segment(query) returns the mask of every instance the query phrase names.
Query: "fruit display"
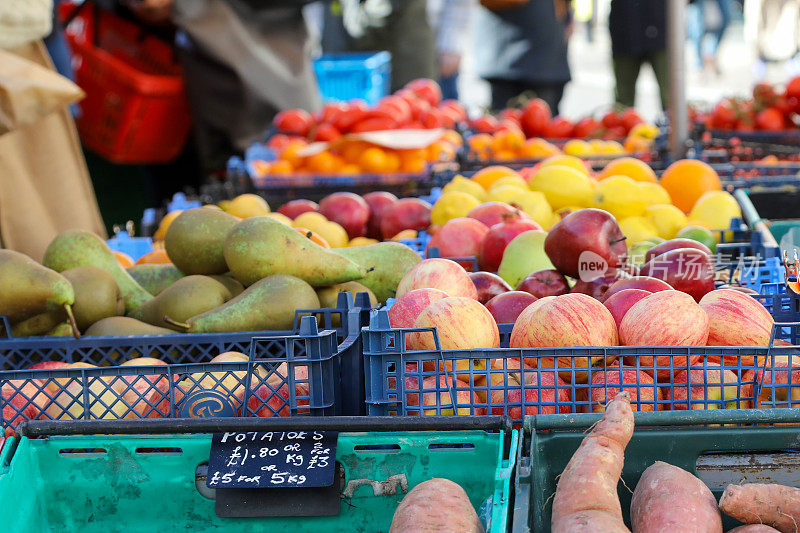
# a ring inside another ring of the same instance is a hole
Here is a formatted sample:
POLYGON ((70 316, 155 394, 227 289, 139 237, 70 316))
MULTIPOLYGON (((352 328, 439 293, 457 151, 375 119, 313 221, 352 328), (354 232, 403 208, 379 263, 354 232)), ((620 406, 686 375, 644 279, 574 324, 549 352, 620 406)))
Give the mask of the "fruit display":
POLYGON ((800 110, 800 77, 795 77, 787 82, 782 90, 767 82, 760 82, 753 87, 751 98, 726 98, 721 100, 705 113, 693 109, 689 115, 695 122, 702 123, 709 130, 748 132, 783 132, 797 129, 800 110))

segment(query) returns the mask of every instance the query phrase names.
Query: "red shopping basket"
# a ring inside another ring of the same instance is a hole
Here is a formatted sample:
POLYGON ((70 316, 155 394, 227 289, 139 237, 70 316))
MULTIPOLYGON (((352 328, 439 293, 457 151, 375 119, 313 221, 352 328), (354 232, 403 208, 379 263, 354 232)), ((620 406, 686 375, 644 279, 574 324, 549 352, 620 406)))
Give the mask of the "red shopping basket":
POLYGON ((80 102, 81 112, 77 125, 82 141, 89 148, 115 163, 163 163, 175 158, 183 148, 190 128, 190 117, 184 89, 182 69, 175 61, 172 47, 134 23, 129 22, 88 2, 78 7, 66 29, 67 38, 72 48, 76 69, 76 82, 86 92, 86 98, 80 102))

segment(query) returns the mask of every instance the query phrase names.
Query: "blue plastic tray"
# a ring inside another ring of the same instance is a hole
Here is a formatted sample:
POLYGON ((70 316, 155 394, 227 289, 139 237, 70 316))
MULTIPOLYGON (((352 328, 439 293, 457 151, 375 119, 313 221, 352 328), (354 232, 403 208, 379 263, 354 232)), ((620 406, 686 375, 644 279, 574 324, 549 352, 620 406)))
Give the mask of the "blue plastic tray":
POLYGON ((314 70, 316 74, 320 92, 324 101, 346 101, 354 99, 362 99, 369 105, 375 105, 379 99, 389 94, 391 75, 391 54, 385 51, 370 53, 355 53, 327 54, 314 61, 314 70))

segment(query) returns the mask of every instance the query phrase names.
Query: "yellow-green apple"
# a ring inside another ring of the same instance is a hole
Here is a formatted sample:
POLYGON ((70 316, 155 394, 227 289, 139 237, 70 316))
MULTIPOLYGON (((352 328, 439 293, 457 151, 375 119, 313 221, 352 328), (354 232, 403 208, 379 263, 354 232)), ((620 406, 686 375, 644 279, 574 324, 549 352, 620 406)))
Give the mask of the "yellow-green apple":
POLYGON ((350 239, 365 235, 370 213, 370 208, 363 198, 351 192, 335 192, 322 199, 319 204, 319 212, 329 220, 340 224, 346 231, 350 239))
POLYGON ((422 200, 415 198, 404 198, 395 202, 386 208, 381 219, 380 224, 381 233, 384 239, 390 239, 402 231, 408 229, 417 231, 427 229, 430 225, 430 220, 431 204, 422 200))
MULTIPOLYGON (((426 308, 413 323, 415 328, 436 327, 440 346, 444 350, 478 349, 485 348, 500 348, 500 340, 498 328, 493 317, 485 307, 471 298, 448 297, 435 302, 426 308)), ((410 332, 407 345, 410 350, 432 350, 436 349, 432 332, 410 332)), ((457 359, 456 364, 457 371, 469 371, 470 359, 457 359)), ((486 368, 483 360, 474 360, 472 367, 479 370, 486 368)), ((461 374, 459 378, 469 380, 469 374, 461 374)), ((452 361, 447 361, 448 370, 452 369, 452 361)))
MULTIPOLYGON (((229 398, 231 406, 237 413, 241 413, 245 394, 248 388, 252 392, 256 390, 259 384, 266 376, 266 372, 258 365, 253 366, 249 387, 247 383, 247 370, 242 370, 199 372, 195 372, 177 384, 175 388, 175 405, 179 405, 185 397, 191 396, 202 390, 213 390, 229 398)), ((241 352, 224 352, 211 359, 210 363, 248 363, 249 357, 241 352)), ((162 408, 158 411, 165 412, 162 408)))
MULTIPOLYGON (((115 384, 118 391, 131 407, 125 418, 162 418, 169 417, 169 411, 161 412, 158 408, 169 394, 169 374, 126 374, 121 376, 125 383, 115 384)), ((168 363, 158 359, 149 357, 142 357, 126 361, 119 366, 129 367, 146 366, 163 366, 168 363)), ((177 375, 173 375, 173 380, 177 381, 179 379, 177 375)))
POLYGON ((378 240, 382 239, 380 227, 381 221, 386 210, 399 199, 393 194, 385 191, 374 191, 364 195, 363 198, 369 207, 370 213, 369 219, 367 225, 367 236, 378 240))
POLYGON ((431 304, 437 301, 448 297, 448 294, 441 290, 433 288, 422 288, 412 290, 404 294, 394 302, 392 306, 388 311, 388 317, 392 328, 409 328, 413 327, 414 322, 421 312, 431 304))
POLYGON ((738 378, 732 371, 716 365, 706 364, 705 368, 693 368, 688 371, 684 370, 677 373, 672 381, 671 392, 668 390, 664 397, 671 400, 672 410, 680 410, 691 409, 698 410, 732 408, 749 408, 751 403, 746 398, 748 391, 743 391, 738 378))
POLYGON ((490 227, 482 240, 478 257, 478 265, 481 270, 494 272, 498 270, 506 248, 513 239, 522 233, 527 231, 536 230, 541 231, 542 227, 537 223, 527 218, 523 218, 516 214, 505 215, 503 221, 490 227))
POLYGON ((589 208, 575 211, 567 215, 550 229, 544 244, 544 249, 557 271, 571 277, 591 281, 591 277, 600 277, 609 269, 624 267, 627 249, 625 238, 614 216, 608 212, 600 209, 589 208), (586 268, 585 262, 598 262, 598 267, 586 268))
POLYGON ((639 301, 652 293, 648 291, 639 289, 625 289, 614 294, 602 303, 611 312, 618 329, 624 316, 631 307, 639 301))
POLYGON ((467 383, 459 379, 454 380, 450 374, 440 374, 436 376, 423 377, 421 387, 417 377, 411 376, 405 378, 406 402, 407 415, 419 415, 421 410, 422 415, 479 415, 486 414, 485 408, 479 407, 473 410, 472 406, 476 403, 477 396, 467 383), (451 386, 455 388, 456 404, 454 409, 453 402, 450 392, 451 386), (419 397, 422 393, 422 409, 420 409, 419 397))
MULTIPOLYGON (((62 420, 83 419, 86 413, 84 390, 88 389, 88 401, 89 419, 114 419, 123 418, 130 410, 123 400, 119 391, 122 384, 122 378, 115 376, 86 376, 88 377, 56 378, 48 381, 46 385, 46 391, 53 399, 46 408, 44 414, 49 418, 55 420, 62 420)), ((83 362, 77 362, 66 365, 64 369, 91 369, 97 366, 83 362)))
POLYGON ((548 296, 555 296, 570 293, 570 286, 565 276, 556 270, 552 269, 544 269, 532 273, 526 276, 521 283, 514 290, 527 292, 538 298, 542 298, 548 296))
POLYGON ((558 375, 554 370, 542 369, 538 370, 532 369, 524 372, 524 377, 520 378, 520 373, 513 373, 509 374, 507 381, 501 379, 500 383, 492 386, 490 393, 491 414, 501 415, 506 414, 516 420, 521 420, 525 415, 567 413, 571 412, 571 399, 569 387, 558 375))
POLYGON ((512 287, 504 280, 497 275, 489 272, 480 271, 468 274, 476 288, 478 296, 478 301, 483 304, 498 295, 512 290, 512 287))
POLYGON ((709 324, 708 314, 688 294, 674 290, 651 293, 633 305, 624 316, 619 327, 620 340, 623 345, 640 346, 705 346, 708 338, 709 324))
MULTIPOLYGON (((489 230, 484 224, 472 218, 463 217, 448 220, 436 233, 429 242, 426 249, 437 248, 440 257, 455 258, 478 257, 482 243, 489 230)), ((473 261, 468 260, 456 261, 466 269, 474 269, 473 261)))
POLYGON ((553 265, 544 250, 544 243, 547 236, 547 232, 536 230, 530 230, 520 234, 511 241, 506 248, 498 270, 498 275, 502 278, 512 287, 517 287, 530 273, 545 269, 552 269, 553 265))
POLYGON ((631 276, 633 277, 621 278, 615 281, 608 289, 605 293, 601 301, 604 301, 620 291, 630 289, 635 289, 644 290, 652 293, 672 289, 670 285, 664 281, 650 276, 631 276))
POLYGON ((531 219, 528 215, 519 209, 504 202, 494 201, 489 202, 485 202, 475 207, 468 213, 468 217, 479 221, 489 228, 504 221, 504 218, 510 216, 517 216, 524 219, 531 219))
POLYGON ((709 334, 707 344, 715 346, 768 346, 770 339, 774 320, 770 313, 762 304, 752 297, 739 291, 728 289, 718 289, 708 293, 700 300, 699 305, 707 314, 709 318, 709 334))
POLYGON ((487 309, 498 324, 505 323, 513 324, 524 309, 537 300, 535 296, 523 291, 510 291, 497 295, 485 304, 487 309))
POLYGON ((398 299, 411 290, 423 288, 436 288, 441 290, 453 297, 464 297, 477 299, 477 289, 463 267, 452 260, 440 258, 424 259, 411 268, 399 282, 396 293, 398 299))
POLYGON ((651 375, 646 372, 618 365, 614 365, 602 370, 593 371, 590 383, 591 399, 591 412, 604 412, 607 403, 622 391, 626 391, 630 394, 632 409, 640 411, 655 411, 659 409, 659 401, 663 400, 662 390, 655 383, 651 375))
POLYGON ((800 358, 796 355, 775 355, 773 360, 771 356, 765 368, 757 370, 755 382, 763 384, 757 402, 757 407, 777 408, 800 407, 800 358))
POLYGON ((695 248, 680 248, 663 253, 650 259, 640 270, 640 275, 655 277, 666 282, 674 289, 690 294, 697 302, 706 294, 714 289, 714 267, 712 257, 704 252, 695 248))
POLYGON ((707 255, 711 255, 711 250, 705 245, 695 240, 683 238, 676 238, 674 239, 668 240, 656 245, 648 250, 645 255, 644 262, 647 263, 653 258, 664 253, 674 250, 688 248, 693 248, 705 253, 707 255))
MULTIPOLYGON (((520 315, 514 325, 510 340, 510 348, 570 347, 583 346, 618 346, 618 338, 616 325, 610 312, 605 306, 595 299, 583 294, 567 294, 559 296, 542 298, 527 307, 520 315)), ((572 381, 573 370, 576 382, 585 383, 588 378, 587 371, 574 369, 585 369, 597 362, 603 360, 603 355, 590 356, 567 356, 558 358, 557 367, 565 369, 559 373, 564 381, 572 381)), ((551 358, 541 358, 539 367, 553 367, 557 363, 551 358)))

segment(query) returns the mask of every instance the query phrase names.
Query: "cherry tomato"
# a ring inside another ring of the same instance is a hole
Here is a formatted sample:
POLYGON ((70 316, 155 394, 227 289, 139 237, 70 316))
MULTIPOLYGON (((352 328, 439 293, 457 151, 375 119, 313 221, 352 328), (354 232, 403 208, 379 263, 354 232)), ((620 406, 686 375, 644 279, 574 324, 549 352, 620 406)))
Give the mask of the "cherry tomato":
POLYGON ((531 99, 523 108, 520 120, 524 133, 530 138, 542 135, 543 131, 548 125, 551 118, 551 112, 547 103, 540 99, 531 99))
POLYGON ((548 123, 544 129, 543 136, 547 138, 559 139, 563 139, 571 137, 574 127, 571 121, 563 117, 559 117, 557 116, 548 123))
POLYGON ((608 129, 615 128, 621 126, 621 120, 620 116, 617 112, 613 111, 609 111, 602 117, 601 121, 603 126, 608 129))
POLYGON ((472 129, 479 133, 494 133, 498 125, 498 121, 490 115, 485 115, 473 120, 469 124, 471 129, 472 129))
POLYGON ((284 133, 305 136, 307 135, 313 123, 311 115, 306 111, 299 109, 289 109, 278 113, 274 119, 274 123, 278 130, 284 133))
POLYGON ((619 115, 621 126, 625 128, 626 134, 635 126, 645 121, 640 116, 634 108, 628 108, 619 115))
POLYGON ((442 94, 438 83, 430 79, 420 78, 410 82, 404 87, 410 90, 419 98, 427 102, 432 107, 438 106, 442 99, 442 94))
POLYGON ((331 142, 341 137, 342 135, 331 123, 322 123, 311 129, 311 140, 316 141, 331 142))
POLYGON ((786 129, 786 125, 784 115, 781 111, 775 108, 767 108, 756 114, 755 122, 758 129, 764 131, 781 131, 786 129))
POLYGON ((585 117, 577 122, 574 127, 573 134, 574 138, 585 138, 596 137, 600 135, 602 127, 602 124, 598 121, 591 117, 585 117))
POLYGON ((353 133, 376 131, 391 130, 397 128, 397 123, 390 118, 374 116, 366 118, 355 124, 350 128, 350 132, 353 133))

